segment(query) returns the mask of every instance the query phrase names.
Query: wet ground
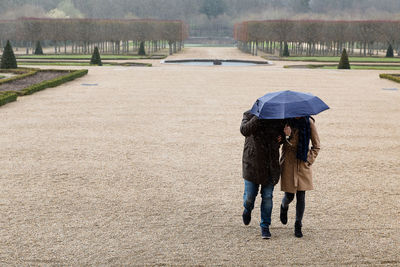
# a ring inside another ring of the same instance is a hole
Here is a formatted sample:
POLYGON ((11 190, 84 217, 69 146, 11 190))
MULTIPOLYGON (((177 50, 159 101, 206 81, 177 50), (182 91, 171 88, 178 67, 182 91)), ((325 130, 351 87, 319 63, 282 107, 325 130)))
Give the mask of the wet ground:
MULTIPOLYGON (((284 69, 285 62, 276 62, 271 66, 240 67, 163 65, 159 61, 145 60, 153 64, 152 68, 130 67, 91 67, 88 75, 74 81, 27 96, 0 108, 0 165, 0 265, 247 265, 387 266, 400 265, 400 205, 399 198, 400 178, 400 96, 399 91, 381 89, 399 87, 394 82, 378 78, 383 71, 284 69), (279 90, 295 90, 314 93, 323 99, 332 109, 314 117, 321 140, 321 151, 313 167, 315 190, 306 193, 306 207, 302 240, 293 237, 294 205, 289 208, 289 223, 285 226, 279 222, 279 204, 283 195, 278 185, 275 190, 270 240, 261 240, 259 225, 260 198, 256 204, 251 225, 244 226, 241 219, 243 184, 241 176, 241 161, 244 138, 239 131, 243 112, 250 108, 256 99, 265 93, 279 90)), ((186 48, 182 52, 167 59, 214 58, 262 60, 231 48, 186 48)))

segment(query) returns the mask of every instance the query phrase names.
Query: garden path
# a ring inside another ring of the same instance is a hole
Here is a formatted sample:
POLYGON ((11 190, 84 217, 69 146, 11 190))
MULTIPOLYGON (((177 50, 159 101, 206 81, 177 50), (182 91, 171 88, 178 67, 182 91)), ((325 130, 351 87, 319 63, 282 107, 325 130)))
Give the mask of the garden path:
MULTIPOLYGON (((381 90, 399 85, 379 78, 380 71, 283 69, 281 61, 272 66, 232 67, 194 67, 161 64, 156 60, 153 67, 89 67, 89 74, 77 80, 24 97, 0 108, 0 237, 0 260, 3 265, 117 265, 121 264, 152 265, 173 264, 192 265, 400 265, 400 204, 399 200, 400 174, 400 92, 381 90), (288 89, 314 93, 330 105, 331 109, 315 117, 321 140, 321 151, 313 167, 315 190, 307 193, 303 240, 293 237, 294 206, 290 206, 288 226, 279 223, 279 205, 282 194, 276 186, 271 228, 272 240, 261 240, 259 225, 259 198, 249 227, 241 222, 243 182, 241 176, 241 161, 244 138, 239 131, 242 115, 258 97, 268 92, 288 89)), ((244 54, 233 48, 187 48, 168 59, 217 57, 221 58, 262 59, 244 54)))

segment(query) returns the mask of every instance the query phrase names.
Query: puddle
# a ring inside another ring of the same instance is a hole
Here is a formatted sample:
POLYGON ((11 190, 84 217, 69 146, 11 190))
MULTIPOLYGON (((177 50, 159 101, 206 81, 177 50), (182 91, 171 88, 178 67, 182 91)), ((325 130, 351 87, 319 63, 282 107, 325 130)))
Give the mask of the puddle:
POLYGON ((96 83, 90 84, 92 83, 84 83, 80 85, 85 86, 98 86, 98 84, 96 83))
POLYGON ((382 88, 382 90, 393 91, 397 91, 400 89, 396 88, 382 88))

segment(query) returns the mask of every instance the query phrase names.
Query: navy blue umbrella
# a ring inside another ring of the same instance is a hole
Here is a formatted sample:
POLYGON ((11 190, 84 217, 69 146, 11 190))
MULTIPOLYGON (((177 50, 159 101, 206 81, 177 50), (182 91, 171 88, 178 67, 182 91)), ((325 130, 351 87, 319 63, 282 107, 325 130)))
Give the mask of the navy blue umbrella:
POLYGON ((279 119, 299 117, 307 116, 311 115, 315 115, 330 108, 319 98, 309 93, 297 92, 288 90, 277 92, 269 93, 257 99, 250 112, 255 115, 261 119, 279 119))

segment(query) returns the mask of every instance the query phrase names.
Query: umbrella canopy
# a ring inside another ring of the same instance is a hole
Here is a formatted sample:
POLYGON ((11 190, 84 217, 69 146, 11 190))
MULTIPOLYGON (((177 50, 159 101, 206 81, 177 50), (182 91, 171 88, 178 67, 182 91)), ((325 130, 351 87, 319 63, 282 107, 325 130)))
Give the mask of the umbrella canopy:
POLYGON ((257 99, 250 112, 255 115, 261 119, 281 119, 299 117, 307 116, 311 115, 315 115, 330 108, 319 98, 309 93, 297 92, 288 90, 277 92, 269 93, 257 99))

